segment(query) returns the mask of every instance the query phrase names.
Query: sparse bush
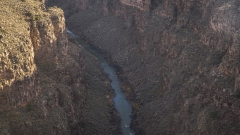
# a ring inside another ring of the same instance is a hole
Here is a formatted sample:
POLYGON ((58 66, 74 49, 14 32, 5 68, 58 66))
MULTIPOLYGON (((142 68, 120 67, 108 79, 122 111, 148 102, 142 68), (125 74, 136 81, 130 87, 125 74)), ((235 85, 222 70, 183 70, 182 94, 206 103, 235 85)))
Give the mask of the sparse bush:
POLYGON ((34 108, 34 103, 33 102, 29 102, 26 106, 27 113, 28 112, 29 112, 33 110, 34 108))
POLYGON ((235 96, 238 98, 240 98, 240 90, 237 90, 235 96))
POLYGON ((34 21, 35 21, 35 15, 31 15, 31 20, 34 21))
POLYGON ((33 21, 37 21, 41 19, 43 17, 40 15, 36 15, 36 14, 32 12, 27 12, 29 13, 24 14, 31 19, 33 21))
POLYGON ((37 15, 33 14, 31 16, 31 20, 33 21, 37 21, 41 19, 41 15, 37 15))
POLYGON ((26 0, 21 0, 22 2, 26 2, 26 0))
POLYGON ((201 73, 200 75, 199 73, 199 78, 202 79, 206 77, 207 76, 203 73, 201 73))
POLYGON ((209 113, 210 118, 215 119, 219 118, 218 117, 218 112, 215 110, 211 110, 209 113))
POLYGON ((6 31, 1 28, 0 29, 0 33, 6 33, 6 31))
POLYGON ((32 18, 34 15, 34 13, 29 11, 29 13, 28 11, 25 15, 28 17, 32 18))
POLYGON ((35 15, 35 20, 40 20, 42 18, 41 15, 35 15))

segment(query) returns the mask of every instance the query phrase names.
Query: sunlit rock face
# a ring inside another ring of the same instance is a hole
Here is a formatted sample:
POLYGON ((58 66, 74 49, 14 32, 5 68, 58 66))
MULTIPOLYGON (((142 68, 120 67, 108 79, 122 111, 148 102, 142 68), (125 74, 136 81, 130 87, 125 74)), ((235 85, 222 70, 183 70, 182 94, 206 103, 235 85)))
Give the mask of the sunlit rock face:
POLYGON ((65 21, 64 14, 62 10, 57 8, 50 8, 49 11, 49 18, 45 18, 44 20, 31 22, 30 28, 30 34, 34 49, 35 53, 35 57, 37 60, 42 59, 51 59, 55 57, 55 59, 61 54, 65 54, 67 53, 67 49, 68 47, 66 34, 65 29, 65 21))

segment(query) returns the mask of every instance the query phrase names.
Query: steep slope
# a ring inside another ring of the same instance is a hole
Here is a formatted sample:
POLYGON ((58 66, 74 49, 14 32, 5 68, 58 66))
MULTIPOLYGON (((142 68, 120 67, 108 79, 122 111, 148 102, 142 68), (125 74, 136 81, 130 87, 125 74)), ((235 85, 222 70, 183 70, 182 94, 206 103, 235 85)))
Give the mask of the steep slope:
POLYGON ((66 13, 68 27, 84 37, 87 40, 110 54, 112 62, 120 66, 126 77, 134 89, 138 103, 136 106, 136 115, 135 122, 139 130, 137 134, 231 134, 235 134, 240 132, 239 89, 239 18, 239 9, 240 3, 236 0, 205 0, 201 1, 189 0, 178 0, 174 1, 168 0, 134 0, 130 1, 126 0, 93 0, 89 1, 81 0, 60 1, 48 0, 49 5, 57 5, 63 8, 66 13))
POLYGON ((33 0, 0 0, 0 7, 0 73, 0 132, 1 135, 25 135, 42 134, 47 135, 86 134, 90 133, 107 134, 117 134, 117 125, 115 124, 116 115, 111 115, 114 111, 109 99, 112 95, 109 81, 106 76, 101 70, 94 56, 84 51, 81 46, 68 36, 65 29, 65 20, 63 11, 57 7, 53 7, 46 9, 44 3, 33 0), (98 101, 93 103, 97 97, 98 101), (68 43, 68 38, 72 41, 68 43))

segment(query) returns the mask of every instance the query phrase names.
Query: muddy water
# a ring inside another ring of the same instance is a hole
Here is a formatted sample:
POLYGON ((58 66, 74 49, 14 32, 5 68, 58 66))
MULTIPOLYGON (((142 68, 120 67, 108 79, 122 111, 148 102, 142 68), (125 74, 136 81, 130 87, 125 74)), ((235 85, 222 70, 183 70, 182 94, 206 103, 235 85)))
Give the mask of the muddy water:
POLYGON ((76 35, 70 31, 68 29, 67 31, 72 37, 76 38, 79 44, 81 44, 84 48, 85 49, 90 52, 94 55, 96 56, 100 63, 100 65, 104 71, 108 76, 111 81, 111 85, 114 90, 115 94, 115 97, 113 98, 114 104, 115 107, 118 112, 120 117, 121 117, 121 129, 123 134, 126 135, 134 135, 134 133, 130 128, 131 121, 131 117, 130 116, 132 112, 132 108, 130 104, 126 99, 126 97, 122 91, 121 88, 121 82, 118 78, 118 77, 114 68, 110 66, 105 58, 100 55, 97 51, 90 47, 87 43, 82 40, 76 35))

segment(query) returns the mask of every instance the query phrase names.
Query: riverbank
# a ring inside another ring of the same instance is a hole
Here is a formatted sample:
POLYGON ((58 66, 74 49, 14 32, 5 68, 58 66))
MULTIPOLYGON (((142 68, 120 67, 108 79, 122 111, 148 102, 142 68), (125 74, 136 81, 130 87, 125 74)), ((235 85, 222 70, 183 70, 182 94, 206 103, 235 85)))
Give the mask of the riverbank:
MULTIPOLYGON (((81 42, 84 46, 85 50, 86 50, 92 54, 97 55, 95 56, 99 58, 97 59, 103 62, 100 62, 100 65, 106 65, 104 66, 105 67, 101 66, 105 71, 106 69, 105 73, 107 72, 108 76, 113 79, 111 83, 112 87, 116 87, 113 85, 119 82, 120 83, 121 81, 121 86, 118 88, 117 89, 122 89, 119 91, 123 91, 120 93, 123 94, 124 92, 124 96, 122 100, 126 100, 126 102, 129 101, 132 107, 132 113, 129 113, 131 121, 134 121, 130 124, 127 124, 125 123, 121 125, 122 128, 126 128, 128 130, 128 128, 129 128, 133 129, 136 133, 137 134, 141 135, 145 134, 144 131, 138 128, 138 124, 136 121, 137 115, 136 115, 138 110, 140 107, 140 105, 139 100, 136 100, 136 96, 132 87, 123 71, 121 67, 116 64, 116 63, 112 61, 111 56, 108 52, 105 51, 100 49, 96 46, 92 44, 88 43, 88 45, 84 45, 85 44, 87 44, 82 40, 87 40, 85 39, 78 39, 78 41, 81 45, 81 42), (117 76, 118 79, 116 81, 115 77, 110 77, 112 76, 117 76), (113 74, 112 72, 116 72, 116 75, 115 73, 113 74), (113 71, 108 71, 110 70, 115 70, 113 71), (107 61, 104 60, 102 59, 106 59, 107 61)), ((73 37, 77 38, 78 36, 71 32, 72 31, 67 30, 73 37)), ((126 134, 134 134, 129 131, 125 131, 126 132, 130 132, 126 134)), ((115 107, 117 107, 116 104, 117 104, 116 101, 115 102, 115 107)), ((122 110, 117 111, 121 114, 121 112, 122 110)), ((113 98, 113 100, 117 100, 114 98, 113 98)), ((121 102, 123 101, 119 101, 117 102, 121 102)), ((123 113, 127 113, 129 112, 125 112, 123 113)), ((123 108, 122 108, 123 110, 125 109, 123 108)), ((125 120, 124 120, 125 122, 127 121, 125 120)), ((115 91, 116 94, 116 89, 115 91)), ((121 129, 124 130, 126 129, 121 129)))
MULTIPOLYGON (((81 48, 83 57, 84 57, 85 69, 86 69, 84 73, 84 83, 86 86, 87 93, 86 94, 86 99, 84 107, 82 111, 83 115, 83 122, 81 126, 80 125, 83 134, 103 134, 101 135, 109 134, 120 135, 121 133, 119 123, 120 123, 120 119, 114 106, 112 99, 114 97, 114 93, 111 87, 110 86, 110 81, 107 76, 102 70, 96 57, 89 52, 82 48, 82 47, 75 39, 70 36, 68 36, 69 42, 70 42, 81 48)), ((74 47, 73 50, 74 52, 74 47)))
MULTIPOLYGON (((118 78, 121 82, 121 89, 126 97, 126 98, 130 103, 132 107, 132 112, 131 117, 132 121, 130 126, 131 130, 132 128, 136 134, 137 135, 143 135, 145 134, 143 130, 139 128, 139 125, 137 121, 136 122, 137 117, 137 113, 141 105, 140 102, 140 100, 136 98, 136 93, 135 93, 133 88, 129 82, 125 73, 124 74, 124 70, 113 61, 111 55, 107 52, 103 50, 102 50, 97 46, 93 44, 89 44, 89 47, 93 48, 93 50, 96 50, 99 54, 105 58, 110 66, 114 68, 117 74, 118 78)), ((88 40, 86 39, 85 39, 86 41, 88 40)))

